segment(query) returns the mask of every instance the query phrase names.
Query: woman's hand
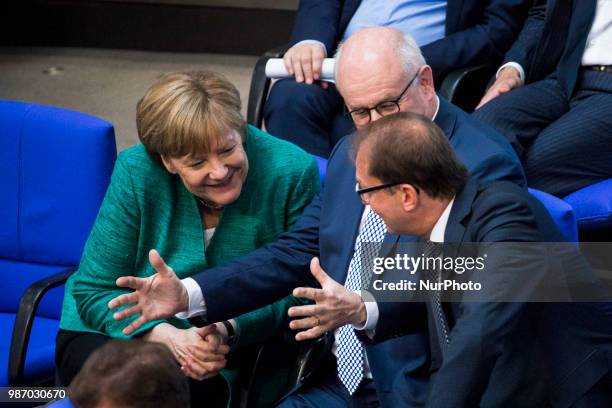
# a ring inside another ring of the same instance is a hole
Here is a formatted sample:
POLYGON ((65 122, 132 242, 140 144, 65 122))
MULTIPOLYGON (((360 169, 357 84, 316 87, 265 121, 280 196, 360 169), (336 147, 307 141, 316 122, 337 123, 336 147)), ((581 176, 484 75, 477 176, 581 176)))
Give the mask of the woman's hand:
POLYGON ((148 341, 157 341, 167 345, 181 366, 182 371, 189 377, 198 380, 203 380, 213 377, 218 374, 218 371, 225 367, 226 363, 225 355, 229 352, 229 348, 224 342, 221 335, 217 332, 215 324, 199 328, 179 329, 167 323, 163 323, 156 326, 142 337, 148 341))

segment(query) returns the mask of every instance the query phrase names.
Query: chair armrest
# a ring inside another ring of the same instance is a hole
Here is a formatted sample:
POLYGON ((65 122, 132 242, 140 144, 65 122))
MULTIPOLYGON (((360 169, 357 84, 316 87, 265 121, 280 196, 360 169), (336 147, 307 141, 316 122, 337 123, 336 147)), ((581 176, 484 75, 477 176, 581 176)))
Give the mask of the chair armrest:
POLYGON ((266 63, 271 58, 281 58, 288 49, 288 45, 283 45, 267 51, 258 59, 254 68, 252 76, 249 94, 247 110, 247 122, 252 125, 262 129, 263 121, 263 107, 265 103, 271 83, 270 79, 266 77, 265 72, 266 63))
POLYGON ((263 55, 268 57, 271 58, 282 58, 284 55, 289 49, 290 48, 288 44, 283 44, 283 45, 276 47, 265 52, 263 55))
POLYGON ((447 75, 440 86, 439 93, 444 98, 468 112, 472 112, 484 94, 490 80, 493 76, 498 66, 497 64, 483 64, 475 66, 458 69, 451 72, 447 75))
POLYGON ((327 340, 325 335, 314 340, 302 344, 299 351, 294 368, 288 377, 288 388, 291 389, 309 377, 309 376, 320 363, 324 355, 323 351, 324 351, 327 340))
POLYGON ((61 272, 47 277, 36 282, 29 286, 21 297, 19 307, 16 315, 10 348, 9 361, 8 381, 10 386, 19 386, 24 384, 24 371, 26 354, 36 310, 45 293, 52 289, 65 283, 68 278, 77 268, 75 267, 69 267, 61 272))

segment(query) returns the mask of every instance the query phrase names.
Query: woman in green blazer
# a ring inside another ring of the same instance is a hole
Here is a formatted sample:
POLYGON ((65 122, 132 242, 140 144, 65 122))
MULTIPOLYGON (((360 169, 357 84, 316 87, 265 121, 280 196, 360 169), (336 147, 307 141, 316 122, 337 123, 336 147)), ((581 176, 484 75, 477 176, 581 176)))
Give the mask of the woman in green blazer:
MULTIPOLYGON (((67 282, 59 335, 57 339, 56 360, 60 379, 66 386, 76 374, 90 353, 111 338, 126 338, 122 330, 129 322, 115 321, 107 305, 108 301, 125 291, 115 286, 116 279, 122 275, 150 276, 155 272, 149 261, 149 252, 155 248, 174 269, 182 279, 207 268, 220 265, 270 242, 289 229, 319 189, 319 174, 314 158, 298 148, 246 124, 240 113, 240 97, 235 87, 219 74, 204 71, 166 74, 155 83, 138 103, 137 114, 138 134, 142 144, 127 149, 119 155, 108 190, 84 250, 79 269, 67 282)), ((210 327, 196 328, 188 320, 175 317, 149 323, 134 334, 146 340, 167 344, 191 382, 193 406, 204 400, 207 406, 226 405, 236 393, 241 372, 249 369, 250 353, 287 329, 287 309, 299 300, 289 297, 256 311, 210 327), (223 369, 228 339, 228 330, 236 332, 227 359, 229 369, 223 369)), ((282 370, 268 370, 270 381, 257 390, 261 406, 269 406, 284 388, 282 370)))

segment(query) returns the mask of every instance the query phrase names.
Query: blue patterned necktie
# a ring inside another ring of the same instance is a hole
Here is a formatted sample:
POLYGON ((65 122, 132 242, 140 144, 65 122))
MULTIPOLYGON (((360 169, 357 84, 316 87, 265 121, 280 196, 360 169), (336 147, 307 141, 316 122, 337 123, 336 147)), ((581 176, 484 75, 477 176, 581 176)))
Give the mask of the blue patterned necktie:
MULTIPOLYGON (((377 214, 370 210, 363 227, 356 241, 354 253, 349 266, 347 279, 345 285, 347 289, 355 291, 366 288, 371 278, 371 265, 375 256, 377 256, 387 230, 383 221, 377 214)), ((355 392, 363 378, 364 362, 364 347, 357 338, 352 325, 345 325, 338 329, 338 340, 337 359, 338 377, 351 395, 355 392)))

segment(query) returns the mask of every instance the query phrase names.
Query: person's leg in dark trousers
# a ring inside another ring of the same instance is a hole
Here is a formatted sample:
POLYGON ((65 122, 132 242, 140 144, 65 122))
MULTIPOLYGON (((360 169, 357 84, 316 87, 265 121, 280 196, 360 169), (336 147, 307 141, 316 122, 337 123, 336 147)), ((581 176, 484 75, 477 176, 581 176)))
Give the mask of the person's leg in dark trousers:
POLYGON ((58 377, 61 386, 68 386, 80 370, 89 356, 97 349, 112 339, 110 337, 95 333, 60 330, 56 339, 56 348, 55 359, 58 377))
POLYGON ((267 130, 270 134, 289 141, 299 146, 308 152, 327 159, 336 141, 351 131, 353 127, 352 122, 348 116, 344 115, 343 100, 332 83, 326 90, 317 84, 310 85, 295 82, 292 78, 277 81, 272 87, 268 99, 264 105, 264 122, 267 130))
POLYGON ((338 378, 335 357, 330 355, 328 361, 316 370, 311 376, 309 381, 295 392, 290 394, 281 400, 277 406, 279 408, 375 408, 380 406, 376 390, 372 380, 364 378, 354 394, 350 395, 345 387, 338 378))
POLYGON ((472 116, 494 128, 512 143, 520 157, 524 157, 525 152, 538 135, 550 124, 569 110, 568 97, 555 79, 551 78, 529 84, 497 97, 474 112, 472 116))
POLYGON ((586 71, 582 70, 574 96, 570 99, 555 79, 548 79, 530 84, 494 99, 472 115, 478 119, 492 126, 509 139, 518 139, 524 149, 521 158, 525 169, 529 186, 562 197, 583 187, 612 177, 612 163, 610 159, 612 152, 612 73, 586 71))
POLYGON ((612 178, 612 73, 582 70, 576 90, 570 101, 569 111, 543 130, 528 148, 524 157, 524 164, 529 186, 563 197, 579 189, 606 179, 612 178))

